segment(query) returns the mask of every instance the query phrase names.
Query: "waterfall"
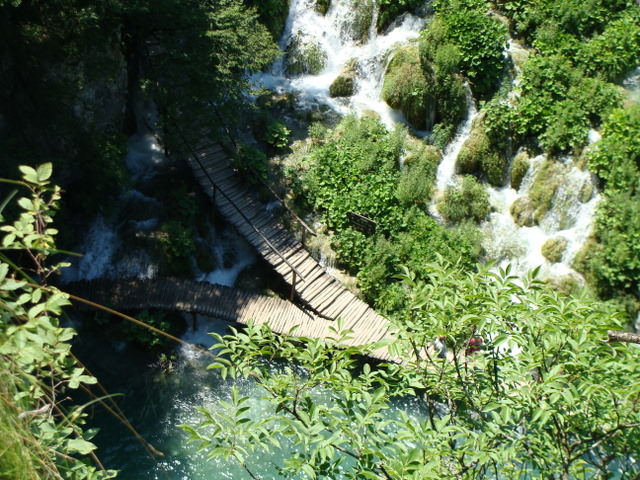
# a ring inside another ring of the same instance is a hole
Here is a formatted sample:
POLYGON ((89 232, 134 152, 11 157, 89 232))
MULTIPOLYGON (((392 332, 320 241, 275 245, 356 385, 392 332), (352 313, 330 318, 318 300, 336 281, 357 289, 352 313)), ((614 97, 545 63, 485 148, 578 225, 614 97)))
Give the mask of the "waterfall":
POLYGON ((473 122, 478 113, 468 84, 466 87, 466 94, 468 109, 465 121, 459 128, 453 141, 446 147, 441 161, 438 167, 436 177, 436 188, 442 192, 449 186, 455 184, 455 174, 457 158, 464 144, 469 137, 471 132, 473 122))
POLYGON ((368 110, 376 112, 387 127, 391 127, 396 123, 405 121, 401 113, 390 108, 380 97, 388 53, 394 45, 416 40, 425 23, 424 19, 407 13, 384 34, 378 34, 376 29, 377 13, 376 3, 358 0, 333 0, 330 8, 325 17, 314 10, 315 0, 292 0, 283 35, 278 43, 284 52, 296 41, 315 42, 326 56, 326 61, 322 69, 316 74, 288 75, 286 71, 286 58, 282 57, 273 64, 269 72, 257 74, 253 78, 255 85, 281 92, 286 91, 296 94, 301 107, 323 104, 342 114, 353 112, 361 113, 368 110), (350 61, 356 59, 355 95, 347 98, 331 98, 329 94, 330 85, 350 61), (356 16, 368 13, 366 31, 362 42, 354 33, 356 16))
POLYGON ((541 278, 558 278, 570 276, 581 284, 583 281, 582 277, 572 269, 571 264, 591 232, 595 209, 600 197, 592 193, 589 198, 582 198, 585 192, 595 192, 595 186, 591 175, 588 171, 577 168, 570 159, 565 159, 565 166, 557 175, 558 186, 554 194, 550 208, 539 221, 537 226, 520 226, 516 224, 510 210, 515 201, 529 195, 542 165, 547 160, 544 154, 532 159, 529 169, 517 191, 509 186, 499 188, 487 187, 491 204, 494 210, 487 221, 480 226, 483 232, 483 246, 488 260, 496 261, 501 267, 511 263, 513 273, 523 275, 529 270, 540 266, 541 278), (558 262, 550 262, 542 253, 543 244, 552 239, 563 239, 567 244, 558 262))

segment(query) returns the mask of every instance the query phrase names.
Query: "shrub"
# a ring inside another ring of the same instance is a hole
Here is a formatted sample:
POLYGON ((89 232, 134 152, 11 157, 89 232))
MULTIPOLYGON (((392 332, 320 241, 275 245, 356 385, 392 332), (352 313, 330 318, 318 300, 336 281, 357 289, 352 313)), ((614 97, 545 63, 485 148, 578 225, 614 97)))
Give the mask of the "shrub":
POLYGON ((549 262, 556 263, 560 261, 565 251, 568 244, 568 240, 563 237, 556 237, 548 240, 544 243, 541 249, 542 254, 549 262))
POLYGON ((431 196, 435 179, 437 167, 437 160, 434 162, 434 156, 427 146, 422 146, 421 150, 414 154, 415 159, 411 159, 409 163, 405 163, 405 167, 401 173, 398 185, 397 194, 399 200, 402 205, 407 206, 414 204, 424 206, 427 204, 431 196))
POLYGON ((260 21, 266 26, 273 37, 276 41, 281 35, 285 25, 289 10, 289 0, 250 0, 250 4, 256 7, 259 15, 260 21))
POLYGON ((628 191, 633 192, 640 191, 639 181, 640 177, 640 105, 636 105, 626 109, 617 109, 609 117, 604 124, 602 130, 602 138, 595 147, 588 155, 588 164, 590 169, 605 181, 605 187, 607 191, 628 191))
POLYGON ((268 124, 266 134, 266 142, 270 145, 276 149, 282 150, 288 146, 289 138, 291 131, 287 128, 285 124, 279 121, 273 121, 268 124))
POLYGON ((631 8, 620 18, 615 20, 608 24, 603 32, 586 43, 578 54, 578 61, 588 74, 599 74, 612 81, 616 80, 622 75, 628 72, 633 65, 637 65, 637 60, 640 56, 640 16, 637 9, 631 8))
POLYGON ((507 29, 499 20, 487 15, 488 3, 483 0, 441 0, 436 3, 437 17, 442 21, 430 24, 423 35, 424 44, 431 39, 437 40, 433 49, 425 45, 423 49, 428 60, 435 63, 437 58, 441 62, 441 66, 451 64, 450 60, 442 62, 441 58, 450 55, 453 51, 448 45, 454 46, 458 52, 455 56, 460 59, 458 63, 460 72, 469 80, 475 93, 481 97, 487 98, 495 91, 505 66, 505 58, 503 54, 507 39, 507 29), (448 54, 438 53, 441 48, 445 49, 448 54), (436 29, 437 33, 429 33, 429 29, 436 29))
POLYGON ((429 95, 429 87, 427 79, 422 71, 416 46, 408 46, 396 49, 393 53, 385 74, 382 92, 382 97, 390 107, 400 110, 406 116, 408 121, 417 129, 427 129, 427 112, 432 107, 429 95))
POLYGON ((296 36, 288 46, 285 59, 286 65, 286 70, 289 75, 300 75, 304 74, 315 75, 319 74, 326 66, 327 56, 319 43, 312 39, 306 39, 296 36))
POLYGON ((513 161, 511 172, 511 187, 517 190, 519 189, 523 179, 528 171, 530 164, 529 157, 526 152, 522 152, 517 154, 513 161))
POLYGON ((490 207, 488 194, 482 185, 473 176, 464 176, 460 186, 456 187, 449 187, 445 193, 442 203, 438 207, 441 214, 450 224, 457 224, 465 220, 471 220, 477 222, 484 220, 490 212, 490 207))
POLYGON ((253 147, 246 145, 241 145, 238 153, 233 160, 234 165, 243 173, 244 178, 247 178, 250 182, 255 184, 260 180, 267 180, 268 170, 268 158, 263 152, 253 147))

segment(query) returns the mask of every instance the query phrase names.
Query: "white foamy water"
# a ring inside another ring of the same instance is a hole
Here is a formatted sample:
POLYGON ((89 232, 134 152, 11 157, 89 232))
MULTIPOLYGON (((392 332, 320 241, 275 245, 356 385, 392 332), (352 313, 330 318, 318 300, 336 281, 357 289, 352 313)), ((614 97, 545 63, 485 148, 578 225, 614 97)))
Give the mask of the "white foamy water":
POLYGON ((131 137, 128 143, 128 152, 125 158, 125 163, 131 174, 134 181, 149 179, 155 175, 158 167, 166 161, 162 147, 159 144, 155 136, 149 133, 144 134, 138 134, 131 137))
POLYGON ((229 234, 229 236, 217 238, 211 245, 211 250, 217 267, 213 271, 201 274, 197 279, 200 281, 205 281, 214 284, 232 287, 234 286, 240 273, 246 268, 254 263, 257 259, 255 250, 242 238, 236 235, 229 234), (230 263, 229 257, 233 259, 229 266, 224 265, 230 263))
POLYGON ((523 275, 528 271, 539 266, 542 278, 556 278, 570 276, 581 282, 583 278, 571 268, 571 264, 592 230, 594 213, 599 197, 595 192, 584 204, 580 199, 583 188, 594 188, 590 172, 578 168, 567 159, 564 171, 560 173, 561 181, 553 198, 551 207, 536 226, 517 226, 510 212, 511 207, 516 200, 529 194, 537 173, 546 159, 543 154, 532 159, 530 167, 518 191, 508 186, 500 188, 487 187, 491 205, 495 210, 481 227, 483 231, 483 246, 489 260, 497 261, 500 266, 511 264, 513 273, 523 275), (560 262, 552 263, 543 256, 542 247, 549 239, 562 238, 568 241, 560 262))
POLYGON ((286 91, 294 93, 302 105, 325 104, 341 114, 370 110, 379 114, 383 123, 389 128, 399 122, 405 123, 403 115, 390 107, 380 99, 380 94, 389 51, 397 44, 402 44, 416 39, 426 23, 424 19, 407 13, 386 33, 379 35, 376 30, 377 8, 373 12, 367 40, 361 43, 354 38, 353 28, 356 12, 356 0, 334 0, 325 17, 314 10, 315 0, 293 0, 283 35, 280 40, 280 47, 284 52, 294 38, 317 42, 326 54, 327 58, 325 68, 317 75, 304 75, 287 77, 284 57, 276 61, 269 72, 255 75, 253 80, 257 85, 281 92, 286 91), (354 97, 337 99, 329 97, 329 87, 351 59, 357 60, 357 73, 354 97))
POLYGON ((465 121, 459 128, 452 142, 446 147, 441 161, 437 169, 436 182, 436 189, 444 192, 448 186, 455 184, 455 179, 456 163, 462 147, 470 135, 473 122, 477 116, 478 113, 469 88, 467 85, 467 101, 468 109, 465 121))

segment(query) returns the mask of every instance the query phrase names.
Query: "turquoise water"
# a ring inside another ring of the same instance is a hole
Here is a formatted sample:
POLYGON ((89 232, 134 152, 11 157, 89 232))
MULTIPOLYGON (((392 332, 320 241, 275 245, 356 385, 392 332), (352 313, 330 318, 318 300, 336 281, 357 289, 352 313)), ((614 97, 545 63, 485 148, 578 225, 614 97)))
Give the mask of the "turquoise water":
MULTIPOLYGON (((128 430, 100 407, 96 407, 90 425, 101 429, 93 441, 99 446, 98 454, 105 466, 122 471, 118 478, 128 480, 176 480, 251 479, 236 462, 206 459, 206 453, 196 451, 196 445, 187 443, 187 436, 178 428, 180 424, 196 425, 200 420, 200 414, 194 409, 201 405, 214 410, 220 400, 229 399, 231 386, 235 385, 243 395, 249 396, 252 415, 256 419, 271 413, 269 404, 261 398, 263 390, 250 380, 233 382, 222 380, 216 371, 207 371, 206 367, 212 359, 187 347, 179 346, 175 351, 176 358, 171 369, 167 370, 158 365, 157 359, 127 344, 101 337, 96 332, 81 332, 80 339, 74 347, 76 353, 100 380, 110 393, 123 393, 117 401, 134 427, 157 449, 164 453, 163 457, 151 457, 128 430)), ((203 345, 212 345, 212 338, 205 332, 212 331, 225 334, 228 330, 225 322, 199 317, 196 329, 189 330, 182 337, 187 341, 203 345)), ((282 478, 271 464, 280 462, 288 452, 282 451, 266 458, 253 455, 248 462, 255 473, 264 479, 282 478)), ((398 402, 387 414, 394 416, 399 408, 416 418, 424 417, 413 398, 398 402)))
MULTIPOLYGON (((205 370, 212 359, 186 347, 178 347, 175 351, 176 358, 171 369, 167 370, 158 365, 157 358, 124 343, 103 338, 94 333, 81 332, 80 340, 74 347, 77 355, 95 374, 110 393, 123 393, 117 400, 129 420, 148 442, 163 453, 163 457, 151 457, 136 438, 121 424, 101 408, 96 406, 90 425, 101 429, 94 441, 98 446, 99 457, 108 468, 121 470, 120 479, 196 480, 205 479, 243 479, 251 477, 234 463, 208 460, 204 453, 197 453, 195 445, 187 443, 187 436, 179 429, 178 424, 197 424, 200 418, 194 407, 199 406, 214 408, 218 401, 229 397, 232 383, 221 379, 216 372, 205 370)), ((259 400, 262 393, 256 385, 249 381, 234 382, 243 395, 252 397, 252 407, 256 416, 265 415, 266 402, 259 400)), ((204 335, 204 330, 226 332, 225 322, 200 319, 198 331, 185 333, 187 339, 212 344, 209 336, 204 335)), ((261 474, 268 478, 274 478, 275 473, 263 468, 261 474)))

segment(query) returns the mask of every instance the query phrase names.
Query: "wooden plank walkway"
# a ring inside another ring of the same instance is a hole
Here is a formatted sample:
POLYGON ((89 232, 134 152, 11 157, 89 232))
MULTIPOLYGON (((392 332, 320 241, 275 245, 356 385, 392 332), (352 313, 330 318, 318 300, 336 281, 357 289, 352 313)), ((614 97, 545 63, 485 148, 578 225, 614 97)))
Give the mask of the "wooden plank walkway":
MULTIPOLYGON (((215 204, 218 210, 255 248, 259 253, 284 279, 290 285, 294 285, 297 299, 302 306, 309 309, 315 316, 330 320, 341 318, 345 321, 346 328, 354 329, 354 340, 356 344, 372 343, 389 335, 389 322, 346 289, 338 280, 327 272, 292 234, 286 230, 277 218, 269 212, 232 166, 227 154, 219 145, 215 144, 196 149, 188 160, 199 183, 215 204)), ((327 330, 317 318, 315 329, 310 324, 307 336, 317 337, 327 330)), ((292 326, 285 322, 285 333, 292 326)))
MULTIPOLYGON (((335 322, 317 317, 286 300, 208 283, 168 278, 151 279, 110 280, 102 279, 73 283, 65 286, 66 291, 117 310, 136 310, 153 309, 177 311, 199 314, 246 325, 252 319, 258 324, 267 323, 274 332, 287 335, 295 325, 299 326, 294 335, 298 337, 325 338, 333 335, 329 328, 336 326, 335 322)), ((367 344, 371 337, 366 322, 359 325, 354 325, 353 338, 346 344, 355 345, 367 344)), ((371 357, 382 360, 393 361, 384 348, 371 353, 371 357)), ((383 336, 376 334, 379 339, 383 336)))

